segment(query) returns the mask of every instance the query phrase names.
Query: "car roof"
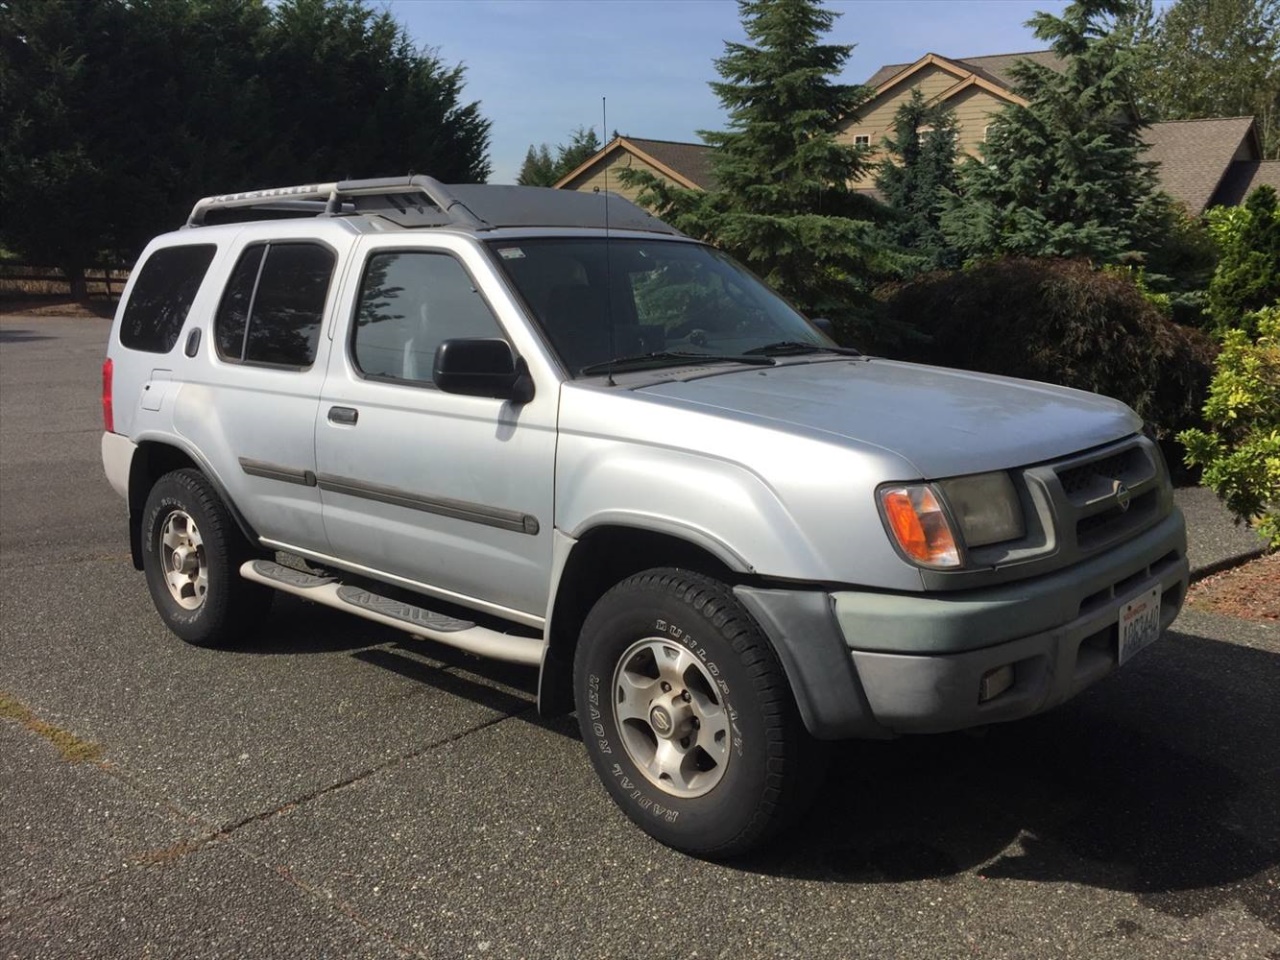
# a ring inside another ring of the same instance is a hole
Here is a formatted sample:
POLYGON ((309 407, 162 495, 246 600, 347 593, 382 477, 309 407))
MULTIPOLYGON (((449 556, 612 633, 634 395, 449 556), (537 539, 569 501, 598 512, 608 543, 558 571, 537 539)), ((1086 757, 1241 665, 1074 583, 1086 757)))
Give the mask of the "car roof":
MULTIPOLYGON (((186 226, 197 229, 216 223, 307 218, 378 222, 366 227, 375 230, 447 227, 475 235, 510 228, 578 229, 632 231, 678 237, 683 234, 624 197, 608 192, 585 193, 536 187, 475 184, 446 185, 426 176, 357 180, 266 189, 203 198, 194 206, 186 226)), ((363 232, 364 223, 355 228, 363 232)))

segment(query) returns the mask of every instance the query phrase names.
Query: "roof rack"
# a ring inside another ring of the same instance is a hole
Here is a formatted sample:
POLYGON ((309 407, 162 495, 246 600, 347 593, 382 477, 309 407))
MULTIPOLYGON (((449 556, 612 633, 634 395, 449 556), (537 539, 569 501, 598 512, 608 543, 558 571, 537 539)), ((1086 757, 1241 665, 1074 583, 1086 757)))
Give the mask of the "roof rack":
POLYGON ((185 226, 199 227, 213 221, 299 217, 377 216, 404 227, 457 226, 481 231, 507 227, 602 227, 683 236, 680 232, 623 197, 610 193, 585 193, 534 187, 472 184, 447 185, 427 176, 354 180, 258 190, 203 198, 196 203, 185 226))
POLYGON ((197 201, 187 222, 188 227, 204 226, 208 212, 234 209, 291 212, 295 215, 307 215, 309 209, 316 211, 310 215, 333 216, 353 213, 395 211, 403 215, 411 214, 415 225, 450 224, 482 228, 489 226, 464 206, 445 185, 431 177, 413 176, 405 178, 382 178, 301 185, 207 197, 197 201), (305 205, 298 201, 312 201, 305 205))

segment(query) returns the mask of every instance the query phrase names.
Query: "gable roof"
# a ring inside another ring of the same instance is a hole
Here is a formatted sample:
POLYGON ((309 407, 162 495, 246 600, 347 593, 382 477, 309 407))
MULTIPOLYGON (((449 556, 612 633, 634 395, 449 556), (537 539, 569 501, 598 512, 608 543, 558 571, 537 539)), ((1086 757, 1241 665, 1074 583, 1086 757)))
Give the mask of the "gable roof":
POLYGON ((618 151, 630 153, 686 189, 710 189, 714 187, 714 179, 710 159, 710 148, 703 144, 635 138, 619 136, 559 179, 553 186, 558 189, 563 189, 599 163, 618 151))
POLYGON ((715 188, 715 177, 711 162, 711 148, 705 144, 635 138, 627 137, 628 142, 638 147, 651 157, 689 180, 694 186, 710 190, 715 188))
MULTIPOLYGON (((950 64, 964 72, 974 74, 1007 90, 1011 90, 1014 82, 1008 70, 1017 60, 1026 59, 1060 72, 1064 67, 1064 61, 1050 49, 1020 53, 1000 54, 966 58, 942 57, 932 53, 922 60, 931 58, 940 65, 950 64)), ((866 85, 879 89, 898 75, 922 62, 916 61, 912 63, 886 65, 881 67, 866 81, 866 85)))
POLYGON ((1232 203, 1236 200, 1218 200, 1215 196, 1230 174, 1233 182, 1243 175, 1232 162, 1243 146, 1248 155, 1241 160, 1256 160, 1260 154, 1254 117, 1236 117, 1162 122, 1153 124, 1142 134, 1147 146, 1146 159, 1160 163, 1158 171, 1161 188, 1175 199, 1183 203, 1192 215, 1198 215, 1214 201, 1232 203))
POLYGON ((1259 186, 1269 185, 1280 195, 1280 159, 1269 161, 1238 161, 1232 164, 1223 180, 1215 197, 1217 203, 1228 206, 1243 204, 1250 193, 1259 186))

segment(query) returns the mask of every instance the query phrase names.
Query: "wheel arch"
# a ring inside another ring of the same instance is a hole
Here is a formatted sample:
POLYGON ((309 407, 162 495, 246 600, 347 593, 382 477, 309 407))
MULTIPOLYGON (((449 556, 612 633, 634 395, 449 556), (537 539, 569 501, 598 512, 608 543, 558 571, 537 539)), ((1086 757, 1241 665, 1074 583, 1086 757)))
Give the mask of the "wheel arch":
POLYGON ((547 645, 544 652, 538 687, 538 712, 543 716, 557 716, 573 710, 572 679, 573 659, 581 627, 592 606, 608 589, 637 572, 656 567, 677 567, 710 576, 732 586, 750 571, 734 568, 700 542, 668 531, 608 522, 589 529, 576 541, 556 531, 558 552, 564 559, 556 565, 559 570, 547 631, 547 645))
POLYGON ((138 444, 130 465, 128 492, 130 546, 132 561, 136 569, 143 570, 142 516, 147 498, 156 481, 166 474, 176 470, 187 468, 199 471, 215 489, 240 531, 250 543, 257 543, 259 537, 231 499, 213 471, 195 453, 167 440, 142 440, 138 444))

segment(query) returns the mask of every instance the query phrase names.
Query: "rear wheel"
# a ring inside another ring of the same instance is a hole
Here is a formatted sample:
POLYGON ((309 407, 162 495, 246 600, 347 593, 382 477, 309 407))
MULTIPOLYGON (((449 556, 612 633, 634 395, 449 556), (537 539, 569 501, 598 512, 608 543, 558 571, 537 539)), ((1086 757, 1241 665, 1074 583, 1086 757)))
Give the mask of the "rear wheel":
POLYGON ((687 852, 716 859, 740 854, 766 841, 802 811, 820 769, 817 745, 809 738, 795 707, 785 675, 768 640, 724 583, 685 570, 659 569, 637 574, 614 587, 599 600, 584 624, 575 660, 575 693, 580 726, 591 760, 611 796, 631 819, 657 840, 687 852))
POLYGON ((162 476, 151 489, 143 512, 144 570, 154 605, 169 629, 188 642, 203 646, 239 646, 249 638, 253 628, 267 613, 274 591, 239 577, 238 565, 255 555, 210 482, 195 469, 181 469, 162 476))

